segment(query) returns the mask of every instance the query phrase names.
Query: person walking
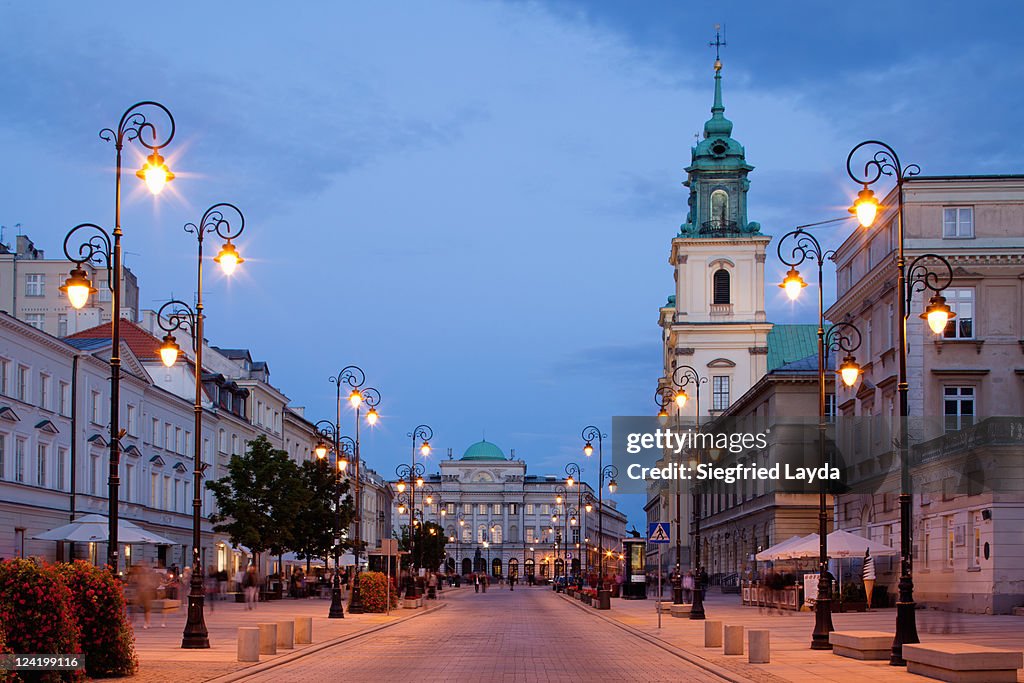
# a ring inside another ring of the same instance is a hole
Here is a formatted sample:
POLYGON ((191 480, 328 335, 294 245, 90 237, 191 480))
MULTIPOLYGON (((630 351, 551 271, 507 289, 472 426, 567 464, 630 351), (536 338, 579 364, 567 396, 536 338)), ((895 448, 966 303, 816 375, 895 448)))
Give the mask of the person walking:
POLYGON ((242 583, 245 595, 246 610, 255 610, 258 596, 258 591, 259 581, 255 565, 250 564, 246 572, 242 583))
POLYGON ((479 573, 474 573, 473 578, 475 593, 480 593, 480 586, 481 582, 479 573))

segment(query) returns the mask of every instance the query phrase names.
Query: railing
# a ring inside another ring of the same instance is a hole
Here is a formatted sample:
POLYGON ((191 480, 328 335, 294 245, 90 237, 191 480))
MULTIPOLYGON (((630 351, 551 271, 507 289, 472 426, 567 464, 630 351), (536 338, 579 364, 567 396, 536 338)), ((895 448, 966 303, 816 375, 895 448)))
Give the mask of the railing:
POLYGON ((703 222, 700 229, 699 234, 706 235, 726 235, 739 234, 740 231, 736 221, 715 219, 703 222))

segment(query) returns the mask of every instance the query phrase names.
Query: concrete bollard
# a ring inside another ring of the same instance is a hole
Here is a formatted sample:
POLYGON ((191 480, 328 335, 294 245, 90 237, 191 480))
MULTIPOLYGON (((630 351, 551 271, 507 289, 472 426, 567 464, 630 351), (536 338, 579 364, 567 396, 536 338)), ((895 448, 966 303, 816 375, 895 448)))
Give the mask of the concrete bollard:
POLYGON ((279 649, 294 649, 294 621, 280 621, 277 625, 277 639, 276 644, 279 649))
POLYGON ((724 625, 724 644, 723 653, 726 655, 742 655, 744 652, 744 627, 741 625, 724 625))
POLYGON ((260 653, 259 638, 259 629, 255 627, 238 627, 237 644, 237 661, 242 662, 258 662, 260 653))
POLYGON ((765 629, 755 629, 748 631, 748 662, 752 664, 765 664, 770 663, 770 631, 765 629))
POLYGON ((705 638, 704 647, 722 647, 722 621, 709 620, 705 622, 705 638))
POLYGON ((259 650, 260 654, 264 654, 273 655, 277 653, 277 623, 258 623, 259 635, 259 650))
POLYGON ((295 644, 308 644, 312 643, 312 617, 296 617, 294 622, 295 634, 295 644))

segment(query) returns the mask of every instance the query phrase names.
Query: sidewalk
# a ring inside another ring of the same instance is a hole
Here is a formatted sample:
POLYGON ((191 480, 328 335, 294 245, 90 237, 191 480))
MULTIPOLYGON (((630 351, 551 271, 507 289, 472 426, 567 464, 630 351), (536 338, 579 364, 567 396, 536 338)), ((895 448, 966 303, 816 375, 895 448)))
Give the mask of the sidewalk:
POLYGON ((383 614, 348 614, 347 606, 344 619, 327 619, 330 601, 326 599, 285 599, 259 603, 255 610, 246 610, 244 604, 217 601, 212 612, 208 601, 205 617, 211 647, 207 649, 184 649, 180 648, 186 610, 184 606, 176 610, 152 615, 149 629, 143 629, 142 615, 133 615, 137 652, 140 662, 139 673, 131 680, 149 683, 178 683, 208 681, 246 668, 261 667, 267 663, 285 657, 289 659, 316 651, 330 641, 357 636, 362 633, 395 624, 443 606, 445 596, 462 589, 444 588, 437 600, 425 601, 426 608, 392 610, 390 616, 383 614), (297 646, 291 650, 279 649, 277 655, 262 655, 259 662, 237 662, 237 628, 241 626, 255 626, 259 623, 290 620, 298 616, 313 616, 313 644, 297 646))
MULTIPOLYGON (((885 661, 860 661, 834 655, 829 651, 812 651, 809 646, 814 620, 814 613, 741 606, 739 595, 723 595, 715 589, 708 592, 705 603, 706 619, 771 631, 771 664, 749 665, 746 656, 724 656, 720 648, 703 648, 704 622, 663 614, 660 631, 654 600, 612 600, 612 609, 604 612, 575 603, 598 617, 606 617, 660 639, 687 652, 695 661, 703 660, 753 680, 768 683, 787 681, 801 683, 885 683, 891 681, 922 681, 931 680, 906 672, 905 667, 892 667, 885 661)), ((918 636, 923 643, 950 640, 1015 650, 1024 650, 1024 617, 943 613, 930 610, 918 610, 917 615, 918 636)), ((895 608, 859 613, 832 614, 835 630, 871 630, 895 632, 895 608)), ((1018 671, 1018 681, 1024 682, 1024 676, 1018 671)))

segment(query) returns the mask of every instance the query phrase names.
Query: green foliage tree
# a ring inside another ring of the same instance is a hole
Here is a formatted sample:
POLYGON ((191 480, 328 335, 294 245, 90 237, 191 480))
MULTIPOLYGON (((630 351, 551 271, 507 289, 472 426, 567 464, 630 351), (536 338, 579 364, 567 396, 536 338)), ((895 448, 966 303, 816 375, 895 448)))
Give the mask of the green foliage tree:
MULTIPOLYGON (((412 555, 416 568, 438 569, 444 560, 447 538, 442 527, 432 522, 423 522, 416 525, 415 538, 415 544, 412 551, 412 555)), ((403 525, 397 538, 399 542, 399 549, 408 552, 410 548, 409 525, 403 525)), ((405 556, 407 561, 402 564, 406 564, 409 556, 405 556)))
MULTIPOLYGON (((310 495, 308 501, 294 520, 292 548, 300 558, 325 558, 334 554, 334 540, 339 531, 343 534, 349 528, 354 516, 354 508, 349 490, 350 486, 346 479, 338 483, 333 467, 325 460, 303 462, 299 469, 300 478, 303 485, 310 495), (340 520, 336 515, 335 501, 337 495, 341 495, 340 520)), ((350 543, 344 542, 342 547, 350 547, 350 543)))
POLYGON ((294 547, 295 539, 295 522, 303 508, 308 504, 311 494, 305 487, 298 468, 285 451, 273 448, 272 444, 262 435, 250 443, 245 454, 233 456, 228 466, 228 474, 219 480, 207 482, 206 487, 213 492, 219 512, 211 516, 215 529, 229 534, 233 543, 244 545, 257 554, 269 551, 276 555, 294 547))

